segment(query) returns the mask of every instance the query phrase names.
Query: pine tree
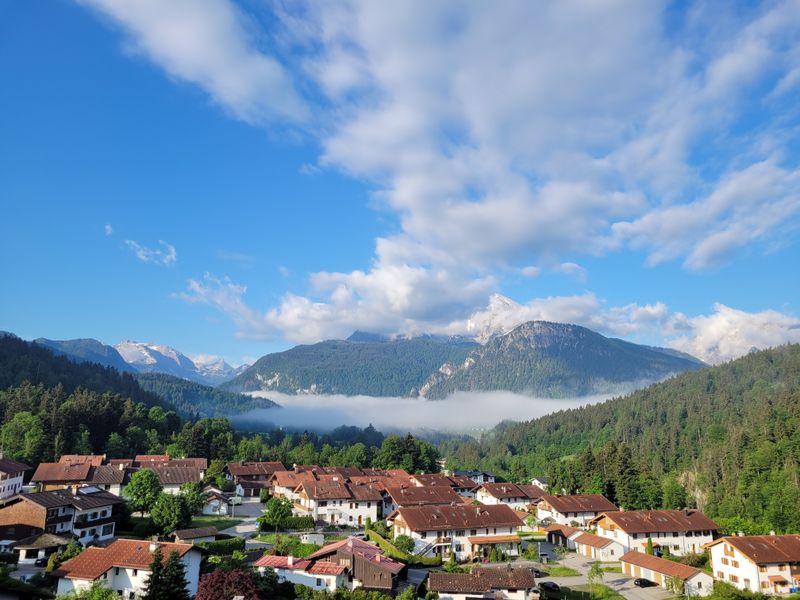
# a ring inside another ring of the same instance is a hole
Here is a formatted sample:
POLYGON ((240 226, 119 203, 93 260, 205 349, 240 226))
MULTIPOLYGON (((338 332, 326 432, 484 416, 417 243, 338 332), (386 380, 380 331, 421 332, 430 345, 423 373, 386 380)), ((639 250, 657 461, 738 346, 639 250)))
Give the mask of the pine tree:
POLYGON ((160 545, 157 545, 152 554, 153 558, 149 568, 150 574, 145 585, 143 596, 143 600, 169 600, 169 596, 163 593, 163 573, 164 569, 163 560, 163 554, 160 545))
POLYGON ((163 569, 162 578, 163 597, 172 600, 189 600, 190 597, 187 588, 188 584, 185 573, 185 568, 178 552, 173 550, 170 554, 168 559, 163 569))

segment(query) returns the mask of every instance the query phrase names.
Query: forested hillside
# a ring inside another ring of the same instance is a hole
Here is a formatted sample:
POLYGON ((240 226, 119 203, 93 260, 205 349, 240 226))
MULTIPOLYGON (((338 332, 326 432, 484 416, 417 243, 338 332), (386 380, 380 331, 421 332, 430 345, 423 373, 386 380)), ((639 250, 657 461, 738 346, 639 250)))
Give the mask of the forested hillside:
POLYGON ((518 481, 535 474, 550 474, 555 488, 576 489, 600 488, 614 495, 622 491, 620 499, 628 508, 663 503, 665 493, 681 495, 677 483, 689 493, 689 499, 715 517, 746 519, 738 527, 760 530, 800 531, 800 345, 790 345, 751 354, 728 364, 679 376, 618 399, 591 406, 556 413, 525 423, 502 425, 479 441, 466 440, 445 442, 441 448, 452 466, 490 468, 518 481))
POLYGON ((233 391, 272 390, 290 394, 307 393, 385 396, 405 396, 415 393, 429 375, 446 362, 461 362, 476 344, 463 340, 453 341, 431 337, 393 340, 383 340, 360 333, 347 340, 330 340, 311 345, 297 346, 289 350, 264 356, 243 373, 231 381, 221 385, 222 389, 233 391))
POLYGON ((163 373, 141 373, 134 376, 136 380, 144 390, 154 393, 166 402, 174 406, 182 414, 204 417, 225 416, 243 413, 255 409, 272 408, 278 405, 267 398, 259 398, 225 391, 163 373))

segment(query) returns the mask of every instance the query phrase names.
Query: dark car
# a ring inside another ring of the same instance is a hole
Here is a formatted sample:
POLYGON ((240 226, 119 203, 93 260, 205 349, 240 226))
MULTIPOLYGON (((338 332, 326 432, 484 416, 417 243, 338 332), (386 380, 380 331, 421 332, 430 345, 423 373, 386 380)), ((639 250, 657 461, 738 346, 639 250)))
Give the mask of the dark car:
POLYGON ((535 578, 539 578, 543 577, 543 573, 537 568, 531 568, 530 570, 533 575, 535 578))
POLYGON ((38 567, 43 567, 47 566, 48 562, 48 558, 39 558, 34 561, 34 565, 38 567))
POLYGON ((648 587, 655 585, 655 583, 647 579, 643 578, 636 578, 633 582, 635 586, 643 588, 648 587))
POLYGON ((540 593, 543 595, 559 594, 561 590, 559 585, 553 582, 547 581, 539 583, 539 587, 540 593))

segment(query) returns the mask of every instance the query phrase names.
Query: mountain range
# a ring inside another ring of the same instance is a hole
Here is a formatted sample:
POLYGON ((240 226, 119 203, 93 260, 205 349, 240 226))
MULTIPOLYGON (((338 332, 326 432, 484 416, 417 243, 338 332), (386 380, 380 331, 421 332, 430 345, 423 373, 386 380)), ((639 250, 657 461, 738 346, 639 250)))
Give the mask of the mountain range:
POLYGON ((289 394, 332 394, 380 396, 419 396, 438 400, 458 391, 512 391, 533 396, 558 398, 627 392, 679 373, 703 368, 704 363, 688 355, 671 350, 635 344, 605 336, 580 326, 532 320, 512 328, 488 324, 477 329, 477 339, 458 336, 424 335, 413 337, 390 337, 358 330, 345 340, 328 340, 266 355, 251 366, 232 367, 222 359, 191 359, 170 346, 126 340, 112 347, 93 339, 55 340, 40 338, 34 342, 75 360, 93 362, 141 377, 145 374, 166 374, 180 379, 217 387, 226 392, 274 391, 289 394))
POLYGON ((236 376, 249 366, 232 367, 220 357, 191 359, 170 346, 126 340, 113 346, 108 345, 90 338, 67 340, 52 340, 38 337, 34 342, 79 362, 91 362, 114 368, 122 372, 137 373, 162 373, 210 386, 215 386, 236 376))

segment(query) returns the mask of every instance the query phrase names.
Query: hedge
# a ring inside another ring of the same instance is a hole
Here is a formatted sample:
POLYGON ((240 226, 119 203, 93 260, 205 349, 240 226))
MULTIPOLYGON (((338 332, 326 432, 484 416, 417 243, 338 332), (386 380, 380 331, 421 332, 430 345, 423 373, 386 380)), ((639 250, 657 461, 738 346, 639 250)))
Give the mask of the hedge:
POLYGON ((281 521, 280 528, 286 530, 311 529, 315 529, 315 520, 310 516, 292 516, 281 521))
POLYGON ((395 547, 392 543, 385 539, 375 532, 367 529, 366 534, 370 540, 379 546, 386 556, 390 558, 411 566, 441 566, 442 561, 440 556, 429 557, 412 555, 404 552, 395 547))
POLYGON ((245 548, 245 539, 240 537, 233 537, 226 539, 221 539, 213 541, 199 542, 197 545, 215 555, 222 556, 228 556, 232 555, 234 551, 243 551, 245 548))

